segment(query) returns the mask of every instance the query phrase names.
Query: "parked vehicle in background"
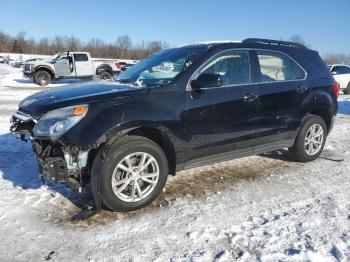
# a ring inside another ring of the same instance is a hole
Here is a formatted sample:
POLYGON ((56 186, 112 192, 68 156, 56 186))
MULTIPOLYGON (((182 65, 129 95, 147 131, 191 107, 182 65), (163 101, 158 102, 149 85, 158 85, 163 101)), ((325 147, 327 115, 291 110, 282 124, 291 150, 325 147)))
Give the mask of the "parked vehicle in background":
POLYGON ((14 67, 15 67, 16 60, 13 59, 8 57, 6 60, 6 63, 14 67))
POLYGON ((328 67, 332 74, 335 80, 339 83, 340 87, 340 88, 344 93, 345 94, 350 94, 350 66, 343 64, 335 64, 333 65, 328 65, 328 67))
POLYGON ((102 79, 112 79, 114 74, 118 73, 122 70, 117 67, 118 60, 110 59, 92 59, 89 52, 74 52, 66 51, 57 54, 49 59, 38 60, 25 63, 23 72, 26 77, 32 78, 35 83, 42 86, 50 84, 53 79, 73 78, 88 79, 92 78, 93 75, 97 75, 102 79))
POLYGON ((15 59, 13 66, 13 67, 18 68, 25 66, 24 65, 24 61, 16 60, 15 59))
POLYGON ((143 60, 119 75, 116 82, 106 83, 86 83, 82 88, 66 87, 38 93, 27 98, 20 103, 18 111, 12 118, 11 131, 21 137, 29 135, 40 167, 40 174, 54 182, 67 182, 77 188, 91 185, 97 209, 101 208, 101 201, 112 210, 129 211, 141 208, 152 202, 163 189, 169 174, 174 175, 178 171, 213 163, 285 148, 289 149, 290 156, 298 161, 305 162, 315 160, 322 152, 327 136, 331 132, 338 108, 339 87, 317 52, 295 43, 261 39, 247 39, 240 42, 222 42, 202 43, 163 50, 143 60))
POLYGON ((130 67, 134 65, 134 63, 121 62, 117 63, 119 64, 121 71, 125 71, 130 68, 130 67))

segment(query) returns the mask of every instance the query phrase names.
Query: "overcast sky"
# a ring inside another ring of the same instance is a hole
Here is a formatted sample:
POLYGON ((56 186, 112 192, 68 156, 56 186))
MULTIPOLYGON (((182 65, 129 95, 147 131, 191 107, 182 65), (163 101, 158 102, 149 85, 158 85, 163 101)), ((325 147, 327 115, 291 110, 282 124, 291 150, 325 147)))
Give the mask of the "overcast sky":
POLYGON ((350 0, 326 0, 308 1, 297 0, 289 1, 267 0, 263 1, 255 0, 233 1, 215 0, 209 1, 203 0, 149 1, 135 0, 119 1, 107 0, 99 1, 77 0, 73 1, 65 0, 48 1, 40 0, 6 0, 0 2, 0 30, 14 36, 20 31, 26 31, 29 38, 52 37, 56 35, 73 35, 85 41, 93 37, 99 38, 107 42, 114 42, 119 35, 128 34, 136 44, 144 40, 161 40, 173 45, 209 40, 239 40, 249 37, 257 37, 279 39, 286 39, 296 34, 302 36, 309 45, 323 54, 329 52, 350 54, 350 0))

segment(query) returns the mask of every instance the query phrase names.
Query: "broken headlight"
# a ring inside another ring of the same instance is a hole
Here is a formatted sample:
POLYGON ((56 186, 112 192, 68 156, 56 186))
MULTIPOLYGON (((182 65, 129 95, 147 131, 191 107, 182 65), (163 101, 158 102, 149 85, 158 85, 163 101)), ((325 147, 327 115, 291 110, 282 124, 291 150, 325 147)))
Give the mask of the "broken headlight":
POLYGON ((50 111, 41 117, 35 126, 33 130, 35 136, 42 137, 49 137, 53 139, 58 138, 70 129, 85 117, 87 113, 88 109, 88 105, 79 105, 75 106, 71 106, 62 108, 50 111))

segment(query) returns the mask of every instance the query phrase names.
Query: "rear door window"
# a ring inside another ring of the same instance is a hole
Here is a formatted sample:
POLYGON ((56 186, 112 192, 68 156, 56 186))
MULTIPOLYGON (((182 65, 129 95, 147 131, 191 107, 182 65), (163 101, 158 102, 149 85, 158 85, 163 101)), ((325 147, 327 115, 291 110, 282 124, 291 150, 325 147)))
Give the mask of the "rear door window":
POLYGON ((350 72, 350 68, 346 66, 337 66, 337 74, 349 74, 350 72))
POLYGON ((77 63, 78 62, 88 61, 88 57, 87 54, 74 54, 74 59, 77 63))
POLYGON ((258 58, 260 66, 261 76, 261 81, 264 82, 287 81, 292 80, 301 80, 305 78, 305 73, 303 69, 293 60, 288 56, 282 53, 270 51, 257 51, 258 58))

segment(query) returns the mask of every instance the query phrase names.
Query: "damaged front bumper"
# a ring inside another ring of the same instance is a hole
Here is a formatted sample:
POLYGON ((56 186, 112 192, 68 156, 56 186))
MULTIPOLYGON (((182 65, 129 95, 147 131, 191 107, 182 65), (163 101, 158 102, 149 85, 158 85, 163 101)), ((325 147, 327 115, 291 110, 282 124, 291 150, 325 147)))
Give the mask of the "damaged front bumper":
POLYGON ((37 121, 30 116, 22 112, 18 111, 11 119, 11 125, 10 129, 11 133, 24 141, 30 140, 32 144, 32 148, 37 160, 39 167, 39 177, 55 183, 62 182, 66 183, 74 189, 80 192, 90 181, 90 168, 88 164, 89 153, 91 149, 91 147, 80 148, 75 146, 65 144, 64 142, 58 139, 56 140, 51 140, 48 138, 36 138, 33 133, 33 129, 37 121))

